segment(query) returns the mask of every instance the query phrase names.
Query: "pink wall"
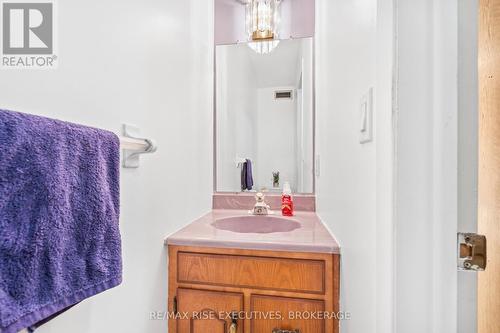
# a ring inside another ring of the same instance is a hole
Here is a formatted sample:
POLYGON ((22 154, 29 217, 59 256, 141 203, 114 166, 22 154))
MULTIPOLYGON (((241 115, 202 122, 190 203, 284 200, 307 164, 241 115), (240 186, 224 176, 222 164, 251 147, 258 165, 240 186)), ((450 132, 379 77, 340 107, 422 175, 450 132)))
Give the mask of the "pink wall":
MULTIPOLYGON (((245 7, 235 0, 215 0, 215 45, 228 44, 232 44, 246 41, 247 37, 245 29, 245 7)), ((281 27, 280 28, 281 32, 280 39, 313 37, 315 32, 315 0, 283 0, 282 7, 281 27)))
POLYGON ((291 15, 292 15, 291 22, 292 22, 291 26, 292 36, 295 38, 313 37, 315 33, 315 0, 289 0, 292 6, 291 15))
POLYGON ((248 40, 247 39, 245 28, 245 7, 235 0, 215 0, 215 41, 216 45, 227 44, 232 44, 248 40))

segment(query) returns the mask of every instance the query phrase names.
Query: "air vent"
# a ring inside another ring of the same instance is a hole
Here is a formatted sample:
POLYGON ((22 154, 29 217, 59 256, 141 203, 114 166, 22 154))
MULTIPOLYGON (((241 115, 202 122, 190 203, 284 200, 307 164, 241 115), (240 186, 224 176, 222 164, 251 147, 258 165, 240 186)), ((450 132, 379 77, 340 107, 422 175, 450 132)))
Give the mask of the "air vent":
POLYGON ((275 99, 292 99, 293 90, 288 90, 286 91, 275 91, 275 99))

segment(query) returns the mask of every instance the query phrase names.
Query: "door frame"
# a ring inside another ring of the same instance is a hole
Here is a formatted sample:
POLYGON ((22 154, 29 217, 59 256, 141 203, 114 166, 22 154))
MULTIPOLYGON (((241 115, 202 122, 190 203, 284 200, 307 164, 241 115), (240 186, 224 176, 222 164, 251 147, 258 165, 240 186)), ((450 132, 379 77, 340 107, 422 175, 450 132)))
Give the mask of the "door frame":
POLYGON ((394 80, 395 167, 394 222, 394 313, 393 332, 475 332, 475 291, 470 288, 474 281, 474 273, 458 273, 456 263, 457 231, 475 231, 477 203, 469 198, 476 196, 477 178, 477 128, 472 120, 477 114, 477 76, 473 74, 477 69, 477 53, 472 36, 475 32, 477 16, 471 8, 477 5, 476 0, 395 0, 395 56, 396 60, 394 80), (470 290, 469 294, 463 295, 463 290, 470 290), (473 20, 464 25, 465 20, 473 20))
MULTIPOLYGON (((458 15, 459 19, 458 32, 458 120, 458 211, 457 232, 465 232, 476 233, 478 228, 478 179, 479 117, 479 90, 478 67, 479 11, 479 0, 458 0, 458 15)), ((477 273, 471 272, 459 271, 457 278, 457 333, 477 333, 477 273)))

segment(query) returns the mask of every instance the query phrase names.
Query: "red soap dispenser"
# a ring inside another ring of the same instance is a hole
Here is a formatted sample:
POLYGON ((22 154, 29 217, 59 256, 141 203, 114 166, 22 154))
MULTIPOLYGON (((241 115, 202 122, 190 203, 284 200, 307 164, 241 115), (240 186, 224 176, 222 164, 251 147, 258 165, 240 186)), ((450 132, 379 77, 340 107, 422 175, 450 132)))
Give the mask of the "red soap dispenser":
POLYGON ((293 201, 291 188, 289 182, 285 182, 283 186, 283 190, 281 204, 282 202, 281 208, 283 217, 284 216, 293 216, 294 214, 293 201))

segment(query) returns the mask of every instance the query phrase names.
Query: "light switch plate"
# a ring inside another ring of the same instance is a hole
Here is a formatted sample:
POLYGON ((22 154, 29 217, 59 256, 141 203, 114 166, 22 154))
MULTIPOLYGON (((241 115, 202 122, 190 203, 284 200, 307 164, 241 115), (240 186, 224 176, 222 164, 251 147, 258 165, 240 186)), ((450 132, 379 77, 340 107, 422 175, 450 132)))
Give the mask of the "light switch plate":
POLYGON ((359 127, 360 143, 362 144, 367 143, 373 141, 373 88, 370 88, 368 92, 363 96, 360 103, 359 116, 359 127))

